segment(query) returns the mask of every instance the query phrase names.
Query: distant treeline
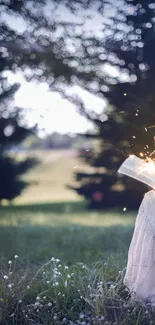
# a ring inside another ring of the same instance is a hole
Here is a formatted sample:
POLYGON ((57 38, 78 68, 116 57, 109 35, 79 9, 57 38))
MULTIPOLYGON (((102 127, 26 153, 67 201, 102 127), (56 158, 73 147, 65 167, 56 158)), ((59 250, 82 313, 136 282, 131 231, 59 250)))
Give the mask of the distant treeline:
POLYGON ((48 135, 43 138, 37 137, 39 136, 33 135, 29 136, 21 145, 12 149, 19 150, 43 150, 62 149, 87 149, 91 148, 92 144, 92 140, 87 139, 80 135, 65 134, 61 134, 57 132, 53 132, 52 134, 48 135))

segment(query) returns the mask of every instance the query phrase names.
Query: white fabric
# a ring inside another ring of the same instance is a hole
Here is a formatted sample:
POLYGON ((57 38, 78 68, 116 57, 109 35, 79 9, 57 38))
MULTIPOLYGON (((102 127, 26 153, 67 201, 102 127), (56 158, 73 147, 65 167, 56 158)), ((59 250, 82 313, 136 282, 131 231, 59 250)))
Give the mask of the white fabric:
POLYGON ((120 167, 118 171, 118 173, 120 173, 129 176, 146 184, 155 189, 155 165, 153 161, 147 162, 134 155, 131 155, 126 159, 120 167))
POLYGON ((124 284, 129 288, 130 292, 133 292, 135 296, 139 299, 144 301, 149 300, 154 307, 155 305, 155 191, 152 190, 145 194, 145 195, 139 209, 136 221, 133 235, 128 254, 128 261, 124 280, 124 284))

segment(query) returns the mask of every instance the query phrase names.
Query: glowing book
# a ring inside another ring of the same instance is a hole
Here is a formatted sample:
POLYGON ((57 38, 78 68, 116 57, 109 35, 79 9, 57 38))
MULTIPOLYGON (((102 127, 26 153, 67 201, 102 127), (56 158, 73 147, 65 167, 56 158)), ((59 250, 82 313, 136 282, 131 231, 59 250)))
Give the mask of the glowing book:
POLYGON ((152 188, 155 189, 155 163, 152 161, 146 162, 143 160, 134 155, 132 155, 128 157, 120 167, 118 171, 118 173, 124 174, 146 184, 152 188))

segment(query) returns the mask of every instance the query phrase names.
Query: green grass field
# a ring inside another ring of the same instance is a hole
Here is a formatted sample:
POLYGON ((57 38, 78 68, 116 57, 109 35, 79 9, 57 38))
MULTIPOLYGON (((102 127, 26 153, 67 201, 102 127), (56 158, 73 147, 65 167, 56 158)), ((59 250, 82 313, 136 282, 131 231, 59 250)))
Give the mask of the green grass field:
POLYGON ((79 169, 87 168, 76 157, 75 152, 65 151, 55 151, 52 153, 37 153, 41 163, 28 173, 25 178, 32 182, 32 183, 16 201, 13 206, 2 206, 0 209, 0 253, 1 257, 6 257, 10 259, 13 255, 17 254, 24 260, 34 263, 40 263, 44 262, 53 256, 61 259, 64 263, 73 264, 79 261, 89 263, 95 262, 101 259, 116 258, 118 264, 125 263, 127 252, 131 237, 135 218, 135 214, 121 211, 91 212, 86 210, 86 205, 78 195, 64 186, 67 184, 72 184, 75 167, 79 169))
POLYGON ((126 265, 128 248, 131 240, 135 220, 136 212, 124 212, 120 210, 96 211, 88 211, 85 202, 75 193, 67 189, 64 185, 74 183, 73 171, 88 168, 78 160, 74 152, 66 151, 61 151, 50 153, 36 153, 42 162, 24 176, 31 184, 14 203, 12 206, 5 205, 0 207, 0 260, 1 264, 0 281, 0 324, 8 325, 106 325, 146 325, 155 324, 154 315, 145 305, 138 302, 130 303, 130 294, 123 284, 123 270, 126 265))

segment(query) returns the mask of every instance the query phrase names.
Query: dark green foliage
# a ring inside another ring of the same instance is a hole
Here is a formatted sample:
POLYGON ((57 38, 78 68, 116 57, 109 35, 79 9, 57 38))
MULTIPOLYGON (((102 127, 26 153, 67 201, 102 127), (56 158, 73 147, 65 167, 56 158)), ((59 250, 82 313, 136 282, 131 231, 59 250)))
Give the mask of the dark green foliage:
POLYGON ((10 86, 6 78, 4 78, 3 73, 7 66, 8 61, 7 57, 5 57, 3 52, 0 52, 0 67, 1 71, 0 78, 0 134, 0 200, 5 199, 10 201, 20 194, 25 187, 28 184, 20 179, 21 175, 27 172, 27 170, 33 166, 37 162, 33 159, 28 159, 21 161, 9 156, 9 151, 13 145, 15 146, 21 142, 32 130, 20 125, 21 120, 24 119, 23 114, 23 110, 13 106, 12 102, 14 94, 18 88, 18 85, 10 86))
MULTIPOLYGON (((77 179, 81 184, 77 191, 88 199, 91 207, 100 208, 111 206, 124 206, 130 208, 137 208, 144 194, 147 190, 147 187, 126 177, 120 177, 117 173, 118 168, 129 154, 135 154, 143 159, 150 158, 154 159, 155 155, 155 142, 154 144, 155 128, 151 126, 155 125, 155 96, 154 87, 155 65, 155 55, 154 48, 155 40, 154 7, 151 1, 139 4, 133 1, 125 1, 129 5, 126 12, 121 9, 119 13, 123 15, 122 18, 114 17, 114 22, 117 23, 112 29, 112 33, 105 45, 107 60, 112 65, 119 68, 120 78, 123 72, 127 74, 125 83, 118 79, 110 78, 106 78, 106 86, 108 83, 108 90, 99 92, 106 97, 110 106, 110 110, 107 114, 109 119, 105 121, 100 118, 89 118, 95 122, 98 129, 98 139, 100 140, 101 146, 99 154, 91 159, 90 163, 97 171, 92 174, 81 173, 77 175, 77 179), (118 27, 120 22, 127 27, 119 31, 121 37, 117 40, 118 27), (106 167, 104 172, 99 170, 100 167, 106 167)), ((82 113, 88 116, 83 107, 82 113)), ((101 85, 104 79, 100 79, 99 84, 101 85)), ((87 152, 85 155, 87 161, 87 152)))
MULTIPOLYGON (((154 6, 151 1, 97 1, 95 9, 93 8, 94 1, 86 1, 84 5, 81 1, 63 1, 64 5, 75 15, 84 14, 81 23, 73 20, 67 22, 50 19, 50 15, 46 15, 44 9, 46 1, 37 2, 26 0, 18 4, 15 0, 13 7, 10 1, 2 6, 4 11, 8 11, 11 15, 15 13, 26 21, 27 27, 23 33, 18 34, 6 24, 1 27, 1 42, 8 54, 8 67, 14 71, 19 67, 23 70, 28 80, 35 78, 40 81, 47 81, 51 89, 61 92, 66 97, 64 86, 68 85, 78 85, 91 92, 107 99, 107 107, 108 121, 105 122, 105 114, 88 113, 79 100, 71 99, 78 106, 81 113, 94 122, 97 131, 96 138, 100 139, 101 147, 99 155, 91 158, 89 162, 96 170, 95 175, 80 174, 77 179, 82 183, 77 189, 78 193, 88 198, 91 206, 100 207, 118 205, 134 208, 138 206, 146 189, 143 185, 117 176, 117 169, 130 152, 138 155, 144 151, 148 156, 154 149, 154 128, 145 130, 154 123, 154 109, 155 99, 154 92, 155 58, 154 42, 155 38, 154 25, 154 6), (87 8, 98 11, 103 19, 102 26, 102 37, 88 32, 84 29, 85 21, 88 17, 87 8), (117 67, 118 76, 114 77, 109 66, 117 67), (31 68, 30 72, 26 71, 27 66, 31 68), (68 44, 72 44, 72 50, 69 49, 68 44), (104 171, 99 168, 107 167, 104 171)), ((52 2, 51 17, 57 18, 53 12, 63 4, 61 0, 52 2)))

